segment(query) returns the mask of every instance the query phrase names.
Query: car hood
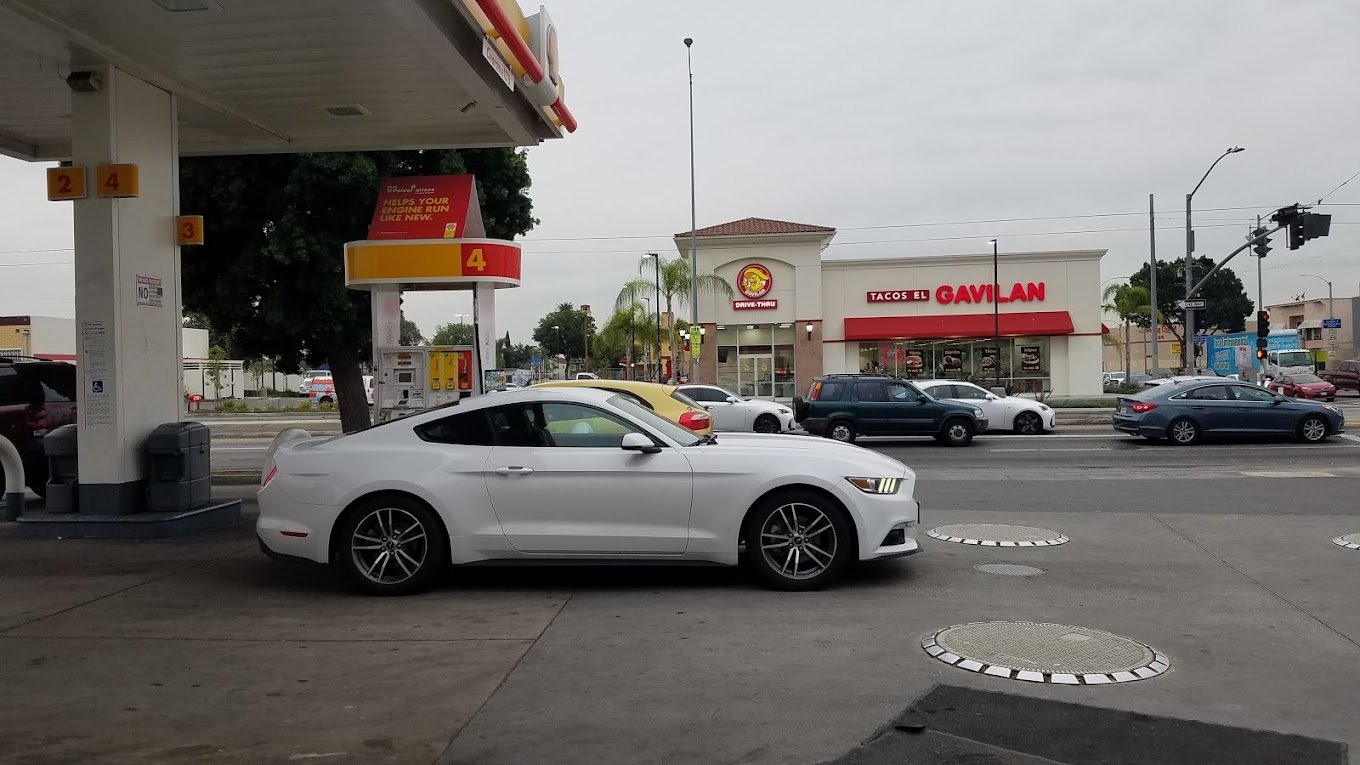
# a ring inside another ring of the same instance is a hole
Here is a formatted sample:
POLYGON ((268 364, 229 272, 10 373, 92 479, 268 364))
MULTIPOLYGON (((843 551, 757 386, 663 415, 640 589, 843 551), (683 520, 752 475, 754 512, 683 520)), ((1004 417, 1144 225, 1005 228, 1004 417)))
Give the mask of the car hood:
POLYGON ((892 477, 914 475, 903 463, 874 451, 824 438, 786 434, 721 433, 716 435, 717 443, 687 447, 686 450, 702 450, 706 453, 727 453, 735 457, 764 454, 787 460, 783 464, 792 473, 799 472, 798 460, 807 459, 820 463, 835 460, 868 476, 877 475, 892 477))
POLYGON ((1326 390, 1334 387, 1331 383, 1324 381, 1323 382, 1299 384, 1296 384, 1294 387, 1304 390, 1314 391, 1317 390, 1326 390))

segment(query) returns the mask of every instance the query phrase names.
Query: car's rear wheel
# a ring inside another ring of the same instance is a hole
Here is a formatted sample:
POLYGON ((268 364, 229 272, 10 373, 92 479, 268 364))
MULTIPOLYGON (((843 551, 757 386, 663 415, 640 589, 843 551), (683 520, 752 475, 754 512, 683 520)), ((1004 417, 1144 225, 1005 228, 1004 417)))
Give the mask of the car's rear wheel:
POLYGON ((779 433, 780 425, 778 418, 770 414, 762 414, 755 419, 753 426, 754 431, 758 433, 779 433))
POLYGON ((1174 420, 1168 427, 1168 440, 1172 443, 1178 445, 1191 445, 1197 442, 1201 436, 1201 429, 1194 421, 1186 418, 1174 420))
POLYGON ((351 581, 361 589, 374 594, 395 595, 409 594, 425 588, 444 569, 448 553, 441 524, 429 508, 412 498, 397 496, 381 496, 364 502, 345 517, 337 541, 336 557, 351 581))
POLYGON ((840 507, 821 495, 806 491, 788 491, 767 497, 748 515, 744 528, 747 563, 764 584, 776 589, 798 591, 817 589, 835 580, 853 560, 855 545, 851 529, 840 507))
POLYGON ((333 403, 333 399, 328 396, 323 396, 318 399, 318 404, 329 404, 333 403))
POLYGON ((1309 415, 1302 420, 1298 427, 1298 438, 1307 443, 1322 443, 1330 436, 1328 426, 1324 418, 1318 415, 1309 415))
POLYGON ((845 443, 853 443, 856 436, 856 432, 854 427, 848 420, 836 420, 829 424, 826 431, 827 437, 845 443))
POLYGON ((1024 435, 1033 435, 1042 433, 1043 428, 1041 416, 1034 412, 1027 411, 1017 414, 1014 423, 1014 431, 1019 434, 1024 435))
POLYGON ((939 435, 941 442, 951 446, 968 446, 974 438, 974 426, 962 418, 957 417, 946 421, 939 435))

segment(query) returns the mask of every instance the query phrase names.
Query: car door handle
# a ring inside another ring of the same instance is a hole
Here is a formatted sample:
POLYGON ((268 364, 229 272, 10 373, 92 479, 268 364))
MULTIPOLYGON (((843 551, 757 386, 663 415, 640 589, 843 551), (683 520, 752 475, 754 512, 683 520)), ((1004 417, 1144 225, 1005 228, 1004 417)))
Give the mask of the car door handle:
POLYGON ((498 475, 507 476, 526 476, 533 473, 534 469, 530 467, 514 466, 497 467, 494 472, 498 475))

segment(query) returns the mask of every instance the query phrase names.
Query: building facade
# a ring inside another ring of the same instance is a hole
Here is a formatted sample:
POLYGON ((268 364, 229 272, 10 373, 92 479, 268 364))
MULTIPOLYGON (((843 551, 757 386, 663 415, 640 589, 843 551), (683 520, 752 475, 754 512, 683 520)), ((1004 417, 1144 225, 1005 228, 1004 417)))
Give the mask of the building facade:
MULTIPOLYGON (((733 297, 709 292, 699 296, 698 317, 704 331, 697 370, 700 381, 714 382, 742 395, 785 401, 806 391, 813 378, 824 373, 882 372, 906 377, 968 379, 990 387, 998 384, 1016 392, 1049 392, 1060 395, 1089 395, 1101 393, 1100 260, 1105 250, 1004 253, 999 256, 999 289, 994 289, 992 254, 847 260, 822 258, 835 235, 835 228, 751 218, 698 230, 696 240, 699 271, 719 274, 736 290, 733 297)), ((674 238, 681 255, 688 256, 688 232, 674 238)))
POLYGON ((1268 306, 1272 329, 1295 329, 1299 331, 1301 348, 1311 351, 1320 368, 1329 368, 1339 361, 1358 358, 1353 329, 1360 320, 1360 298, 1353 297, 1306 299, 1268 306), (1339 320, 1339 328, 1326 325, 1338 323, 1329 319, 1339 320))

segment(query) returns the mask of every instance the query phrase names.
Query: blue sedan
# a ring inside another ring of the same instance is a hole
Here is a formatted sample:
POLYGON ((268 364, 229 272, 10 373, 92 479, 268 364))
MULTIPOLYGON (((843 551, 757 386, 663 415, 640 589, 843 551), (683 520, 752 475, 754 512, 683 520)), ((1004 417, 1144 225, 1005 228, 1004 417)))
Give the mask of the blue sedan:
POLYGON ((1133 396, 1119 398, 1112 423, 1115 430, 1156 440, 1166 438, 1173 444, 1184 445, 1194 444, 1207 435, 1289 435, 1308 443, 1319 443, 1331 436, 1345 432, 1342 409, 1335 406, 1288 398, 1254 385, 1225 380, 1220 381, 1211 379, 1169 383, 1133 396))

